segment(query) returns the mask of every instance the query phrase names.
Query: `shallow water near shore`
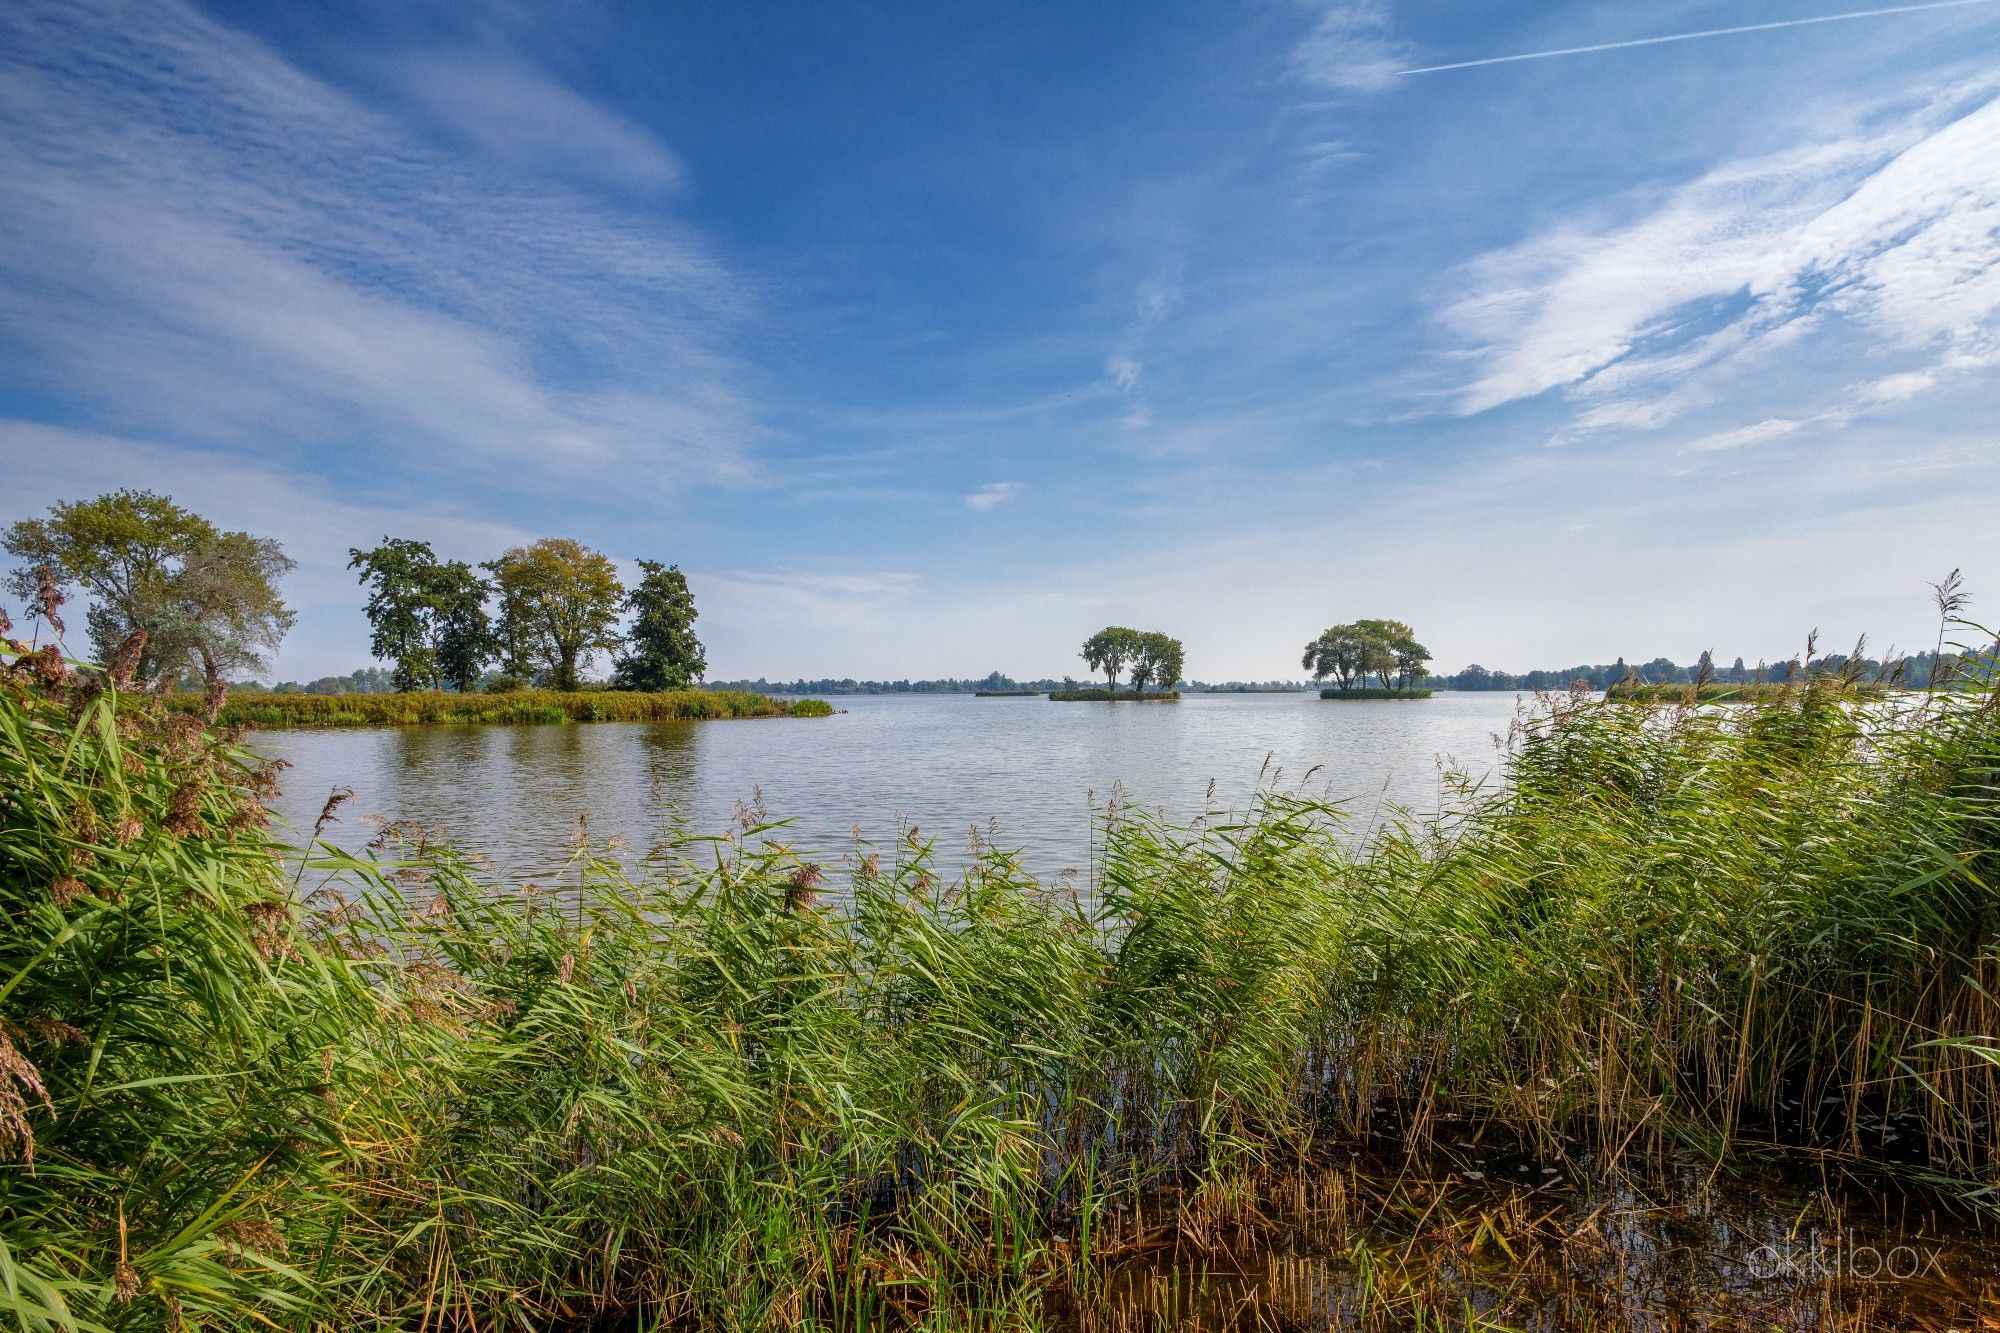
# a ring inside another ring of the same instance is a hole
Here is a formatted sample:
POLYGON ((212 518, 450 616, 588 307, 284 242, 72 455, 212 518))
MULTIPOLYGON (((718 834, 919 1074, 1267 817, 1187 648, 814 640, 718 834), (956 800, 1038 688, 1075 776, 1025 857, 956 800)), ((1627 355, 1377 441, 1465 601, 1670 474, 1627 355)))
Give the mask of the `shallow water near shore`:
POLYGON ((993 845, 1023 852, 1028 869, 1045 878, 1089 871, 1102 808, 1115 795, 1184 820, 1214 808, 1241 809, 1261 783, 1343 799, 1355 828, 1363 828, 1390 803, 1432 810, 1443 795, 1442 759, 1482 777, 1496 765, 1496 742, 1529 699, 1509 692, 1438 694, 1430 700, 1328 702, 1313 694, 1191 695, 1173 704, 1052 703, 1043 697, 869 696, 833 700, 841 712, 831 718, 254 732, 251 748, 289 763, 277 811, 294 836, 309 828, 331 790, 351 786, 355 794, 328 837, 356 847, 373 835, 369 820, 409 820, 458 846, 478 849, 503 881, 548 877, 564 865, 582 817, 594 842, 617 837, 632 854, 643 854, 677 823, 691 834, 719 835, 749 806, 793 822, 778 838, 835 857, 861 838, 888 847, 911 825, 954 859, 975 830, 993 845))
POLYGON ((1807 1181, 1794 1172, 1740 1164, 1719 1172, 1699 1162, 1653 1164, 1641 1172, 1594 1179, 1590 1165, 1491 1150, 1462 1139, 1458 1147, 1415 1157, 1354 1155, 1348 1163, 1272 1178, 1253 1188, 1157 1199, 1115 1220, 1108 1230, 1129 1253, 1112 1261, 1101 1289, 1068 1314, 1076 1330, 1453 1328, 1569 1330, 1973 1330, 2000 1327, 2000 1234, 1972 1212, 1952 1210, 1878 1180, 1807 1181))

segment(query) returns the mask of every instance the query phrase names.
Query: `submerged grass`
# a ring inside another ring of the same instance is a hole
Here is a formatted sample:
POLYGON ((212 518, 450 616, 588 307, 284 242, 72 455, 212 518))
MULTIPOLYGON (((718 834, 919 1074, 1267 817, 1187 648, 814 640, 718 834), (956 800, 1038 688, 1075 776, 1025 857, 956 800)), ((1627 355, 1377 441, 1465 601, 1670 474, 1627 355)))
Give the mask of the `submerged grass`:
MULTIPOLYGON (((831 706, 819 699, 784 700, 748 691, 690 689, 664 692, 519 690, 487 694, 434 691, 387 694, 238 694, 225 701, 218 718, 222 725, 264 728, 315 728, 466 724, 526 724, 605 721, 652 721, 766 717, 818 717, 832 714, 831 706)), ((204 713, 207 701, 200 694, 170 697, 168 706, 192 714, 204 713)))
MULTIPOLYGON (((1111 821, 1092 896, 1036 882, 1010 853, 986 847, 951 877, 926 843, 855 852, 836 883, 767 825, 677 845, 637 881, 584 848, 560 892, 489 885, 448 849, 391 846, 350 855, 320 837, 290 861, 262 832, 261 801, 276 776, 188 717, 103 688, 44 655, 15 658, 0 696, 0 1316, 25 1329, 346 1329, 1159 1327, 1184 1293, 1122 1296, 1119 1260, 1151 1242, 1129 1220, 1172 1187, 1174 1234, 1208 1244, 1257 1178, 1309 1168, 1335 1146, 1409 1156, 1489 1133, 1564 1171, 1611 1177, 1669 1155, 1781 1150, 1823 1165, 1891 1169, 1977 1203, 1990 1200, 2000 1152, 1995 783, 2000 733, 1991 692, 1858 704, 1835 683, 1808 682, 1739 711, 1557 699, 1516 727, 1504 787, 1468 790, 1450 815, 1390 824, 1355 847, 1329 806, 1268 792, 1251 811, 1179 829, 1129 811, 1111 821)), ((1477 1310, 1411 1303, 1384 1253, 1358 1246, 1342 1261, 1360 1283, 1349 1327, 1491 1326, 1477 1310)), ((1498 1213, 1443 1245, 1505 1248, 1513 1221, 1498 1213)), ((1376 1205, 1426 1215, 1416 1192, 1376 1205)))

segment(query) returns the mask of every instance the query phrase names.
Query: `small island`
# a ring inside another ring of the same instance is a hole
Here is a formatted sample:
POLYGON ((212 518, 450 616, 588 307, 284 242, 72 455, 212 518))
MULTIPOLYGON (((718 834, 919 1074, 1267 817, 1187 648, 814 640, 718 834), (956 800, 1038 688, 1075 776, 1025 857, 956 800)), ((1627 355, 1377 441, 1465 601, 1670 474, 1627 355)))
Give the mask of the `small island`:
POLYGON ((1324 687, 1319 692, 1319 697, 1324 700, 1388 700, 1429 699, 1433 692, 1429 687, 1406 687, 1354 686, 1350 687, 1324 687))
POLYGON ((1433 691, 1423 684, 1430 655, 1405 622, 1383 619, 1364 619, 1330 627, 1306 645, 1302 663, 1316 682, 1332 677, 1335 683, 1320 690, 1321 700, 1387 700, 1428 699, 1433 691))
POLYGON ((1079 653, 1092 669, 1106 673, 1107 688, 1079 687, 1071 683, 1049 694, 1050 700, 1064 702, 1178 701, 1181 695, 1172 688, 1180 682, 1184 668, 1185 649, 1181 641, 1158 631, 1142 631, 1120 626, 1107 626, 1086 640, 1079 653), (1118 678, 1130 666, 1131 691, 1118 691, 1118 678), (1147 685, 1157 685, 1159 690, 1147 694, 1147 685))

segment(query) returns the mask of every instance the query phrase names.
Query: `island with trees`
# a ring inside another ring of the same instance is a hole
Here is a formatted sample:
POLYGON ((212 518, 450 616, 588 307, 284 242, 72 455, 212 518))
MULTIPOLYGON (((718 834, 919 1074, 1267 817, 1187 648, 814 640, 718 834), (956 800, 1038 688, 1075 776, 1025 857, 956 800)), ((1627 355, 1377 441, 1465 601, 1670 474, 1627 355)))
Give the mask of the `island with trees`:
POLYGON ((1079 654, 1092 669, 1106 674, 1107 685, 1103 690, 1066 683, 1064 688, 1050 692, 1049 699, 1057 701, 1173 701, 1181 698, 1175 687, 1180 681, 1184 668, 1185 649, 1180 640, 1160 632, 1110 626, 1097 632, 1084 642, 1079 654), (1132 689, 1120 693, 1118 678, 1129 671, 1132 689), (1149 694, 1148 686, 1158 687, 1149 694))
MULTIPOLYGON (((0 534, 0 547, 19 562, 6 583, 31 606, 52 608, 73 592, 89 596, 85 626, 97 661, 115 663, 130 686, 220 724, 281 727, 813 716, 833 711, 822 701, 702 688, 706 654, 693 628, 697 613, 685 577, 676 566, 641 559, 641 580, 628 590, 609 557, 571 539, 549 538, 514 548, 479 566, 440 558, 427 541, 388 537, 371 549, 351 549, 349 564, 366 592, 371 654, 387 664, 280 692, 238 683, 231 676, 263 671, 295 619, 276 585, 295 565, 274 539, 224 530, 159 493, 124 489, 88 500, 58 503, 45 516, 17 521, 0 534), (586 678, 600 656, 612 661, 608 682, 586 678)), ((52 609, 37 620, 59 653, 65 627, 52 609)))
POLYGON ((1330 627, 1306 645, 1302 665, 1320 683, 1331 677, 1335 683, 1321 690, 1321 698, 1331 700, 1428 698, 1433 691, 1422 682, 1431 655, 1415 637, 1414 631, 1400 620, 1364 619, 1330 627))

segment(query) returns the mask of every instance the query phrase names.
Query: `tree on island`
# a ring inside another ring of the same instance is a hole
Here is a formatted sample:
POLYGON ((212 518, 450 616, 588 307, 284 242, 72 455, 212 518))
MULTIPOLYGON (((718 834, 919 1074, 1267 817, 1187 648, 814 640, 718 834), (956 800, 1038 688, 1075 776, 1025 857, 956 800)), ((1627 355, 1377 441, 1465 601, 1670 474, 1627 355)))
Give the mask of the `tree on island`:
POLYGON ((1384 689, 1398 685, 1407 688, 1419 677, 1431 654, 1415 639, 1413 630, 1401 621, 1385 619, 1364 619, 1354 623, 1368 645, 1367 670, 1376 676, 1384 689))
POLYGON ((1302 665, 1319 682, 1331 675, 1340 689, 1349 689, 1373 675, 1384 689, 1412 687, 1423 675, 1431 655, 1416 639, 1410 627, 1399 620, 1365 619, 1331 627, 1306 645, 1302 665))
POLYGON ((638 562, 644 575, 626 599, 626 607, 635 615, 626 641, 631 651, 618 659, 613 683, 623 689, 656 691, 685 688, 701 680, 706 668, 705 652, 692 627, 698 614, 685 577, 678 568, 643 559, 638 562))
POLYGON ((1340 689, 1351 688, 1355 679, 1366 673, 1367 644, 1352 624, 1331 627, 1306 646, 1301 667, 1311 672, 1316 683, 1332 676, 1340 689))
POLYGON ((550 538, 510 550, 482 567, 491 572, 500 603, 499 638, 506 666, 513 673, 538 679, 558 690, 575 690, 581 674, 598 652, 615 650, 621 641, 615 627, 626 597, 611 559, 574 540, 550 538))
POLYGON ((1123 627, 1109 626, 1086 639, 1080 655, 1093 670, 1104 672, 1107 676, 1109 692, 1115 695, 1117 680, 1128 662, 1133 661, 1139 653, 1141 637, 1138 631, 1123 627))
POLYGON ((59 586, 79 587, 92 598, 85 622, 95 655, 107 663, 136 631, 146 631, 131 670, 134 682, 166 687, 191 678, 218 690, 231 672, 260 668, 294 622, 277 589, 277 581, 296 566, 276 540, 222 530, 163 495, 129 489, 53 506, 46 517, 12 523, 0 544, 23 564, 7 580, 14 593, 31 598, 44 566, 59 586))
POLYGON ((1164 693, 1180 682, 1184 664, 1184 647, 1179 640, 1160 632, 1144 632, 1137 635, 1131 671, 1135 694, 1143 694, 1148 683, 1157 684, 1164 693))
POLYGON ((373 550, 350 549, 350 569, 360 569, 359 581, 370 590, 365 610, 372 626, 371 653, 394 663, 391 677, 398 692, 449 687, 462 692, 473 690, 486 663, 493 658, 497 644, 485 604, 490 588, 466 562, 441 562, 426 541, 387 538, 373 550))

